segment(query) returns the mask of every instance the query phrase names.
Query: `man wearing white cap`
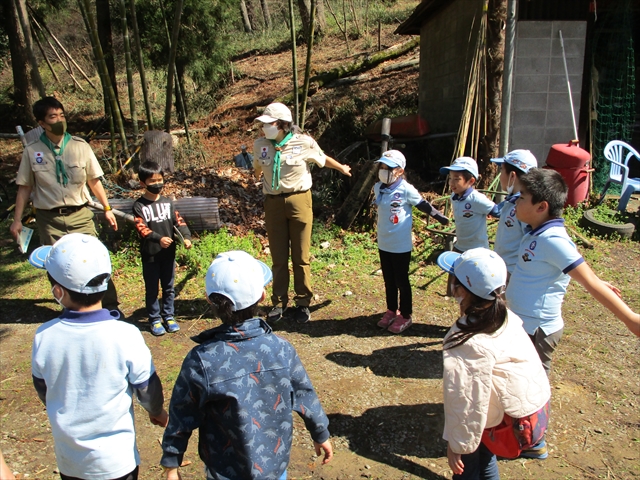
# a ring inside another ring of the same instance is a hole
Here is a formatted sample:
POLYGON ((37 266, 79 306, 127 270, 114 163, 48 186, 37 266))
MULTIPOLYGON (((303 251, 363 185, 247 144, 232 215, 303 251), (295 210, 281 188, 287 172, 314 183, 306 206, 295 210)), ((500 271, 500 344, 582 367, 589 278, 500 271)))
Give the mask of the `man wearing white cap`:
POLYGON ((518 220, 515 213, 515 204, 520 195, 520 177, 537 167, 537 161, 534 155, 528 150, 517 149, 510 152, 504 157, 491 159, 496 164, 500 165, 500 181, 502 189, 507 192, 507 197, 498 206, 500 210, 500 219, 495 238, 494 251, 499 254, 506 263, 509 277, 513 271, 517 262, 520 243, 525 234, 526 225, 518 220))
POLYGON ((350 166, 341 164, 323 152, 313 138, 297 132, 297 127, 293 126, 291 111, 283 103, 271 103, 255 121, 261 122, 264 135, 254 142, 254 167, 257 176, 263 175, 265 222, 273 264, 272 309, 268 316, 268 321, 275 322, 281 318, 288 305, 289 272, 288 263, 290 250, 293 269, 296 308, 292 317, 302 324, 310 320, 309 306, 313 295, 310 279, 310 248, 313 218, 311 188, 312 184, 311 169, 312 164, 337 170, 350 177, 350 166))
POLYGON ((141 405, 148 411, 151 422, 166 427, 167 413, 163 407, 162 385, 154 367, 150 352, 137 328, 114 318, 101 304, 111 275, 111 263, 108 251, 98 239, 87 234, 73 233, 64 236, 53 245, 38 247, 28 259, 36 267, 46 269, 52 286, 51 292, 54 298, 64 309, 59 317, 43 324, 36 332, 32 352, 32 373, 34 386, 47 411, 50 421, 60 475, 63 480, 97 479, 137 480, 140 459, 135 436, 132 399, 135 392, 141 405))
POLYGON ((292 441, 293 410, 300 415, 312 437, 317 455, 324 453, 323 465, 331 460, 333 453, 329 438, 328 421, 309 378, 293 346, 285 340, 273 334, 270 326, 257 316, 258 305, 265 297, 264 287, 271 281, 272 275, 268 267, 244 251, 229 251, 218 255, 207 271, 205 285, 208 300, 223 323, 217 327, 203 332, 192 339, 198 344, 186 356, 172 394, 170 406, 170 420, 163 438, 161 463, 165 468, 166 480, 179 480, 178 468, 181 464, 192 432, 199 429, 199 453, 204 463, 207 479, 286 479, 292 441))

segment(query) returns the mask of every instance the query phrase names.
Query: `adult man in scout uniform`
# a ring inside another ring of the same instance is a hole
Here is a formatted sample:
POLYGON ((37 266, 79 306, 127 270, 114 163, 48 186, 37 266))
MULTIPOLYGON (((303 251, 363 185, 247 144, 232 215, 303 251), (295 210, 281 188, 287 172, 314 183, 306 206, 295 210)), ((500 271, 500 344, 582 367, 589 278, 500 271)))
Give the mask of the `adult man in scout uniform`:
MULTIPOLYGON (((109 204, 107 196, 100 179, 103 172, 92 149, 83 139, 70 135, 66 130, 64 106, 55 97, 46 97, 34 103, 33 110, 34 116, 44 131, 40 138, 26 146, 20 164, 16 181, 18 188, 14 216, 14 221, 10 227, 11 234, 17 241, 22 230, 22 215, 32 193, 32 199, 36 212, 36 220, 42 245, 52 245, 66 233, 82 233, 97 236, 93 219, 93 214, 87 207, 86 185, 90 189, 104 207, 106 219, 113 229, 117 231, 117 222, 109 204)), ((114 308, 117 304, 115 289, 110 281, 110 287, 105 298, 105 306, 114 308)))

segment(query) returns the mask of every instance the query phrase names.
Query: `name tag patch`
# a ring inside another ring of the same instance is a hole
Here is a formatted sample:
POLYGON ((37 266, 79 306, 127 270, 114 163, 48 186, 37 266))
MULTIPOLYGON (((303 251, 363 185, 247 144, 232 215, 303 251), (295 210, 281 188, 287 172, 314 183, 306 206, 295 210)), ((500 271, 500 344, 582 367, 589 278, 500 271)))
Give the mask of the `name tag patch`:
POLYGON ((292 151, 293 155, 297 155, 301 154, 302 150, 302 147, 300 146, 294 146, 292 149, 292 151))

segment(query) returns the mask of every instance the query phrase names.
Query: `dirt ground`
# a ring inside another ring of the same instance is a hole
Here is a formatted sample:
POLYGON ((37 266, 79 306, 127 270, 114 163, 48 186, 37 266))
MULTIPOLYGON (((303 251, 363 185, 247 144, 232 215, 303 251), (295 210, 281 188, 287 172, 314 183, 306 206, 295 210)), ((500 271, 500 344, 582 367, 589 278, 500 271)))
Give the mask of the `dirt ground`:
MULTIPOLYGON (((430 258, 420 258, 420 266, 413 274, 416 325, 397 337, 374 326, 382 313, 384 298, 382 279, 373 273, 357 277, 345 263, 339 282, 317 273, 312 279, 317 296, 310 323, 301 326, 285 319, 274 329, 295 346, 310 375, 329 418, 335 457, 329 465, 320 466, 303 423, 297 419, 289 475, 292 479, 371 479, 451 478, 441 437, 443 425, 441 344, 444 335, 455 319, 456 303, 444 297, 444 278, 430 258)), ((503 479, 627 479, 640 477, 640 432, 638 339, 584 291, 572 284, 563 309, 567 326, 555 358, 551 379, 553 392, 551 424, 548 436, 550 455, 546 461, 520 460, 499 462, 503 479)), ((0 242, 0 263, 6 275, 0 282, 0 446, 10 467, 24 479, 57 479, 52 437, 46 413, 31 384, 30 367, 31 340, 38 326, 56 315, 57 307, 44 283, 31 274, 20 284, 9 273, 28 268, 11 243, 0 242)), ((203 139, 203 149, 212 162, 229 162, 241 143, 251 144, 257 133, 251 127, 257 105, 265 105, 288 90, 290 53, 246 58, 235 65, 245 75, 225 93, 225 101, 199 125, 210 129, 203 139)), ((165 387, 167 401, 182 360, 193 344, 189 337, 218 324, 204 312, 204 302, 199 299, 200 283, 197 279, 177 297, 177 311, 182 330, 176 334, 153 338, 141 316, 142 291, 122 291, 124 312, 143 333, 165 387)), ((313 97, 311 133, 324 136, 323 148, 332 155, 346 146, 344 136, 333 142, 323 126, 336 112, 338 100, 351 94, 349 88, 366 89, 388 102, 417 90, 417 70, 382 74, 379 67, 374 73, 375 80, 354 87, 322 90, 313 97)), ((622 287, 624 297, 635 311, 640 311, 639 283, 640 247, 637 243, 609 243, 597 241, 591 264, 601 277, 622 287)), ((160 457, 161 428, 150 425, 143 409, 136 405, 139 450, 142 458, 141 479, 161 478, 160 457)), ((261 210, 256 205, 253 188, 245 178, 247 199, 239 191, 230 196, 229 207, 251 200, 251 207, 239 208, 224 221, 236 225, 238 235, 248 225, 259 232, 261 210)), ((333 39, 317 56, 314 62, 325 70, 344 61, 343 48, 333 39)), ((204 478, 194 435, 185 459, 192 463, 181 469, 184 480, 204 478)), ((195 185, 203 172, 197 169, 185 178, 185 184, 195 185)), ((383 42, 390 45, 399 41, 388 34, 383 42)), ((219 169, 207 174, 220 178, 219 169)), ((185 276, 181 270, 177 283, 185 276)))

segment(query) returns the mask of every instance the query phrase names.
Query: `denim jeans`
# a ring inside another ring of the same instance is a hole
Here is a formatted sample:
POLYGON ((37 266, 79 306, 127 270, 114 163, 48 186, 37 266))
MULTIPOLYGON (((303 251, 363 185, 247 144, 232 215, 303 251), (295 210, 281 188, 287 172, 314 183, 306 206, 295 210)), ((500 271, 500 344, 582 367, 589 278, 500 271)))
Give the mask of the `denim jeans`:
POLYGON ((175 269, 175 259, 171 256, 170 258, 148 263, 144 261, 142 264, 145 287, 145 300, 148 318, 151 323, 161 319, 173 318, 174 314, 174 301, 175 293, 174 289, 175 269), (158 287, 159 282, 162 288, 162 310, 160 307, 158 299, 159 287, 158 287))
POLYGON ((461 459, 464 465, 464 472, 460 475, 453 475, 453 480, 500 480, 496 456, 493 454, 481 443, 477 450, 470 454, 463 454, 461 459))

